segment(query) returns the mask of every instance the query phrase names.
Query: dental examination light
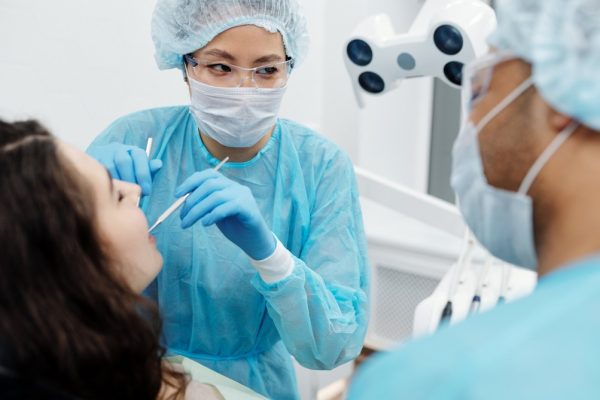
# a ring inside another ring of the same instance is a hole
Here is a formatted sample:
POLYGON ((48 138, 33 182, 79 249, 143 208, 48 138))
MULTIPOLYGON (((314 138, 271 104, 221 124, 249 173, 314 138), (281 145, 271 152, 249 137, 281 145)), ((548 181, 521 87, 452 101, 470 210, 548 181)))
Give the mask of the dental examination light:
POLYGON ((496 18, 493 9, 481 0, 427 0, 407 33, 396 33, 388 14, 381 14, 369 17, 358 26, 345 47, 345 61, 347 69, 352 79, 354 91, 359 105, 363 107, 363 93, 380 95, 396 88, 403 79, 426 76, 437 77, 451 87, 458 88, 461 86, 463 65, 489 51, 486 39, 496 28, 496 18))

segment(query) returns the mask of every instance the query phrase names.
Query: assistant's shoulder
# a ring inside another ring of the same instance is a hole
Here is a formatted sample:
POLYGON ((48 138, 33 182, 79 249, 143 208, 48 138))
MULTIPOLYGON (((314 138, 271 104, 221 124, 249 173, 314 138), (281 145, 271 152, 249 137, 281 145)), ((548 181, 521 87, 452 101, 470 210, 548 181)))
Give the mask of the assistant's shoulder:
POLYGON ((118 118, 109 125, 94 141, 91 146, 113 142, 117 141, 122 143, 134 145, 139 145, 144 142, 149 135, 155 136, 164 133, 167 127, 174 127, 186 121, 191 118, 188 106, 172 106, 170 107, 153 108, 134 112, 118 118))
POLYGON ((433 335, 413 340, 392 351, 380 354, 367 362, 358 372, 355 378, 348 398, 352 400, 369 398, 386 399, 404 398, 408 399, 453 400, 468 398, 467 394, 471 387, 468 383, 493 373, 497 366, 492 365, 502 359, 497 349, 508 349, 522 345, 523 341, 508 339, 510 335, 503 337, 502 333, 513 328, 510 324, 506 325, 502 318, 498 318, 498 313, 493 311, 485 315, 481 314, 454 326, 443 327, 433 335), (467 382, 463 381, 467 375, 471 379, 467 382))
POLYGON ((472 317, 454 326, 442 328, 431 336, 412 341, 398 349, 375 358, 359 371, 351 392, 350 399, 361 399, 369 392, 378 394, 371 398, 454 399, 465 398, 465 392, 475 390, 474 382, 490 384, 489 377, 493 377, 497 371, 514 368, 514 355, 519 354, 525 359, 530 360, 526 365, 533 370, 539 369, 535 362, 539 357, 539 346, 534 346, 543 336, 559 342, 555 334, 549 335, 544 328, 548 326, 556 326, 551 322, 557 317, 551 313, 539 312, 550 306, 551 298, 556 298, 561 296, 550 296, 545 293, 535 292, 531 296, 472 317), (464 382, 465 376, 469 376, 469 382, 464 382))
MULTIPOLYGON (((376 398, 381 399, 438 399, 432 391, 443 389, 447 399, 454 399, 445 384, 455 373, 455 368, 458 360, 456 356, 458 351, 457 347, 452 347, 438 338, 433 337, 411 342, 396 350, 378 354, 364 364, 359 370, 353 380, 348 399, 355 400, 376 398)), ((463 357, 462 361, 466 362, 463 357)))
POLYGON ((301 159, 310 161, 324 166, 344 168, 352 168, 352 162, 346 153, 336 144, 324 136, 309 127, 287 119, 279 119, 278 122, 282 136, 291 141, 301 159))

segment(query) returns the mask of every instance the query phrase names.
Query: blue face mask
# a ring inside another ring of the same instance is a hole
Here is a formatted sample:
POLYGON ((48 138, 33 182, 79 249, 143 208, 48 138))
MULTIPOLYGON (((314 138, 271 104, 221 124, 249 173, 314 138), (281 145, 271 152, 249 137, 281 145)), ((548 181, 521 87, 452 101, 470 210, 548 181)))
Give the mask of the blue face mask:
POLYGON ((459 208, 467 224, 481 244, 485 247, 496 257, 506 262, 533 270, 537 269, 537 255, 534 236, 533 201, 527 194, 534 180, 551 157, 579 125, 573 123, 557 136, 530 169, 517 192, 513 192, 493 187, 486 181, 479 149, 478 135, 486 125, 533 84, 530 78, 518 87, 484 117, 476 127, 467 119, 454 145, 453 153, 452 186, 458 197, 459 208))

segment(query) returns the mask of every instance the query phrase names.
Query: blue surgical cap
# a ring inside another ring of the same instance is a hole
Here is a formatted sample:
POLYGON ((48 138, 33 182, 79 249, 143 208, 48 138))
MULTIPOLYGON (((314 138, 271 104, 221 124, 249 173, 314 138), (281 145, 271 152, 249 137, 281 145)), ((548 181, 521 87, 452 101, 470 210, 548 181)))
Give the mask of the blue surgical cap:
POLYGON ((534 81, 538 90, 545 100, 557 110, 596 130, 600 129, 600 0, 497 0, 498 26, 497 31, 489 39, 491 45, 497 48, 513 51, 520 57, 532 64, 534 81))
POLYGON ((282 35, 287 57, 294 58, 296 66, 305 57, 309 42, 306 21, 296 0, 158 0, 152 17, 152 37, 155 47, 155 59, 160 69, 183 68, 183 56, 204 47, 219 34, 229 29, 244 25, 254 25, 265 29, 270 32, 278 32, 282 35))

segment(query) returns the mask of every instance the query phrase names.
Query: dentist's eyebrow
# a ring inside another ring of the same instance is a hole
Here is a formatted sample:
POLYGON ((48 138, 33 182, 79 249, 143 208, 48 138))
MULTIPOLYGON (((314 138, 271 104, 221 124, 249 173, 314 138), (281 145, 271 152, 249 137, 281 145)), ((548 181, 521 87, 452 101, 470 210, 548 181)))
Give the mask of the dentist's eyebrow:
POLYGON ((280 56, 276 54, 269 54, 271 55, 266 55, 259 58, 254 61, 254 64, 261 64, 273 62, 277 62, 284 61, 284 59, 280 56))
POLYGON ((217 49, 211 49, 204 52, 200 55, 204 56, 208 56, 207 55, 215 57, 219 57, 225 60, 234 62, 237 60, 234 56, 227 52, 223 50, 217 49))

